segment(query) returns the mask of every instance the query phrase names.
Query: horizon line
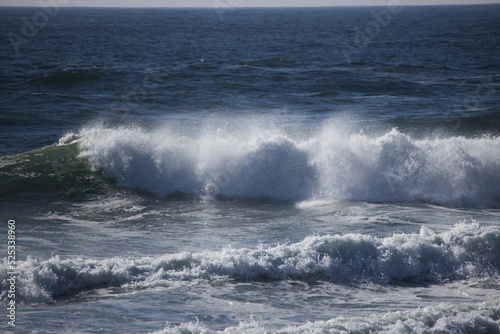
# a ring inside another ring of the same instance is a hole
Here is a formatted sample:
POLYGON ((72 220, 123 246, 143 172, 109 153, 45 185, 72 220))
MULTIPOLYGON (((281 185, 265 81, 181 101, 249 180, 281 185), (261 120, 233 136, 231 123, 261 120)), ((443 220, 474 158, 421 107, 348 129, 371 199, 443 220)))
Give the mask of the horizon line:
MULTIPOLYGON (((150 8, 155 9, 166 8, 189 9, 206 9, 221 8, 216 6, 107 6, 85 5, 61 5, 62 8, 138 8, 136 9, 145 8, 150 8)), ((292 5, 282 6, 279 5, 275 6, 244 6, 230 7, 232 10, 237 9, 280 8, 337 8, 341 7, 345 8, 354 7, 387 7, 390 5, 338 5, 324 6, 292 5)), ((444 4, 440 3, 428 4, 401 4, 397 6, 412 7, 425 7, 448 6, 471 6, 494 5, 500 5, 498 2, 486 2, 478 4, 473 3, 469 4, 444 4)), ((0 7, 12 7, 17 8, 21 7, 26 8, 38 8, 41 6, 27 5, 0 5, 0 7)))

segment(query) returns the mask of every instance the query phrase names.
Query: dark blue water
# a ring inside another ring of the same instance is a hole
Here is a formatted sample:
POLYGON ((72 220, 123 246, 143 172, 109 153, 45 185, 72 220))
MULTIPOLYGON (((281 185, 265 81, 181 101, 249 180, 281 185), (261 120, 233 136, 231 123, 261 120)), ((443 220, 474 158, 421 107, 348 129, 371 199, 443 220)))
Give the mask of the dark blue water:
POLYGON ((431 126, 462 131, 498 131, 498 94, 499 52, 497 6, 409 8, 395 15, 382 8, 276 9, 247 9, 227 11, 221 21, 212 9, 194 10, 166 9, 60 9, 32 38, 26 38, 22 31, 31 32, 23 17, 31 22, 38 9, 2 8, 2 116, 2 133, 6 142, 1 151, 2 155, 22 152, 55 142, 64 131, 75 130, 83 123, 103 116, 113 122, 124 121, 146 122, 174 114, 193 112, 202 114, 224 111, 235 113, 252 113, 277 109, 326 117, 340 113, 349 113, 376 123, 383 121, 386 126, 431 126), (382 23, 377 30, 372 28, 376 16, 382 23), (8 33, 16 35, 9 42, 8 33))
MULTIPOLYGON (((498 5, 467 6, 319 8, 297 9, 128 9, 58 8, 46 13, 42 8, 0 8, 0 210, 3 220, 16 219, 18 272, 16 328, 3 321, 0 328, 25 332, 122 332, 124 322, 128 332, 222 331, 299 333, 352 331, 453 333, 459 331, 500 332, 499 266, 500 232, 500 30, 498 5)), ((0 294, 4 306, 8 301, 7 258, 0 268, 0 294)))

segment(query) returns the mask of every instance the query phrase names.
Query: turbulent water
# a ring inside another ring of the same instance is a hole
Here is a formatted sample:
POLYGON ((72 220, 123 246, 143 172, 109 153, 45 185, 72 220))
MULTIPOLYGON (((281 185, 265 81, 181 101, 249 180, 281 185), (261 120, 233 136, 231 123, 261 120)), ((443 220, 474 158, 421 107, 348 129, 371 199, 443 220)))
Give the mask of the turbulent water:
POLYGON ((498 5, 467 6, 252 9, 225 7, 205 9, 0 8, 1 45, 0 56, 0 202, 5 250, 0 267, 1 331, 30 333, 500 333, 500 30, 498 5), (9 293, 13 287, 7 253, 8 220, 15 220, 15 298, 9 293), (15 328, 8 321, 10 300, 17 302, 15 328))

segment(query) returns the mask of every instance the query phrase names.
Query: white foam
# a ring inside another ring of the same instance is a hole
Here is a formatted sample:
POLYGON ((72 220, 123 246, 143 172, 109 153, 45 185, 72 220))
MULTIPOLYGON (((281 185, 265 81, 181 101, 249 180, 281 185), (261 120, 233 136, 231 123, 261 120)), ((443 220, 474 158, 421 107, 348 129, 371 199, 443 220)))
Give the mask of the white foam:
POLYGON ((161 129, 151 133, 135 128, 106 129, 101 127, 94 127, 83 131, 81 146, 83 150, 81 156, 87 158, 95 170, 102 169, 109 175, 116 178, 121 186, 148 190, 162 196, 176 193, 221 195, 256 198, 264 197, 283 200, 292 199, 303 199, 311 195, 314 188, 314 168, 308 164, 308 154, 297 147, 295 143, 285 136, 267 134, 266 138, 255 135, 244 138, 236 138, 231 135, 217 135, 194 137, 182 136, 168 129, 161 129))
MULTIPOLYGON (((199 280, 244 280, 253 281, 281 280, 328 281, 336 283, 349 282, 387 284, 397 284, 401 282, 424 283, 440 283, 444 281, 486 277, 498 277, 500 270, 500 227, 482 227, 475 223, 462 223, 443 233, 435 233, 424 227, 416 234, 398 234, 385 238, 378 238, 360 234, 309 236, 300 242, 280 245, 260 245, 256 249, 227 247, 219 251, 184 252, 154 257, 128 258, 119 257, 102 260, 77 257, 69 259, 54 257, 44 262, 31 258, 18 262, 18 300, 28 304, 47 303, 56 298, 94 289, 113 287, 144 287, 167 286, 173 282, 184 281, 191 282, 199 280)), ((6 277, 7 265, 0 267, 0 277, 6 277)), ((1 283, 1 291, 6 291, 7 281, 1 283)))
POLYGON ((328 126, 314 143, 316 153, 312 158, 313 163, 320 171, 318 198, 352 199, 374 201, 422 201, 454 206, 499 206, 500 192, 500 175, 495 171, 500 169, 500 139, 487 137, 471 139, 460 137, 425 139, 415 140, 395 129, 383 135, 376 137, 360 134, 343 135, 333 132, 328 126))
POLYGON ((279 329, 270 330, 263 325, 255 321, 243 322, 238 326, 228 327, 221 331, 211 330, 201 322, 192 322, 174 326, 167 325, 163 330, 156 331, 152 334, 197 333, 207 334, 212 333, 243 333, 247 334, 262 333, 290 334, 299 333, 317 334, 322 333, 394 333, 436 334, 475 333, 500 333, 500 297, 496 296, 481 304, 444 304, 437 306, 416 309, 409 311, 401 311, 382 314, 374 314, 368 317, 343 317, 333 318, 327 321, 310 322, 301 326, 290 326, 279 329))
POLYGON ((164 125, 150 131, 135 127, 106 128, 98 125, 83 129, 80 136, 81 157, 87 158, 94 170, 102 170, 108 175, 117 179, 119 185, 147 190, 162 196, 173 194, 217 195, 299 201, 321 201, 354 200, 385 202, 406 202, 423 201, 447 206, 486 207, 500 208, 500 138, 485 137, 477 138, 458 137, 415 139, 394 129, 377 137, 342 129, 342 125, 328 123, 315 135, 303 129, 285 130, 271 125, 247 126, 208 127, 203 130, 173 128, 164 125))

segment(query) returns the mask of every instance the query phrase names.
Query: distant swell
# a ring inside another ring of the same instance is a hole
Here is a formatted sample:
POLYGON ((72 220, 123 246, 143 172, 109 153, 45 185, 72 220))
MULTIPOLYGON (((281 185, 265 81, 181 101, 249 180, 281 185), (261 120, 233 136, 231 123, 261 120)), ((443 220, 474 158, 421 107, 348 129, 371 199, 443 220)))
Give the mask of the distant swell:
POLYGON ((486 136, 478 138, 452 137, 415 139, 395 129, 377 136, 345 131, 341 125, 328 124, 315 134, 299 135, 305 129, 285 130, 271 127, 230 130, 213 129, 203 132, 193 129, 175 131, 167 127, 147 131, 140 128, 109 128, 94 126, 82 130, 79 144, 82 151, 80 156, 88 160, 92 168, 116 179, 121 186, 146 190, 162 196, 178 193, 204 195, 300 201, 307 200, 354 200, 384 202, 425 202, 457 207, 500 207, 500 138, 486 136))
POLYGON ((54 84, 60 84, 69 85, 88 81, 92 80, 96 80, 106 75, 105 68, 101 67, 91 67, 89 68, 74 68, 58 69, 30 79, 28 82, 31 83, 54 84))
MULTIPOLYGON (((18 262, 17 295, 18 301, 27 304, 51 303, 58 298, 93 289, 119 287, 129 288, 163 286, 179 281, 191 282, 201 280, 238 281, 299 280, 310 282, 325 281, 341 284, 365 283, 388 284, 412 283, 417 284, 440 283, 444 281, 491 277, 497 279, 500 272, 500 229, 496 227, 482 227, 475 223, 461 223, 444 233, 438 234, 423 226, 418 234, 396 234, 392 237, 378 238, 359 234, 310 236, 299 242, 274 246, 262 245, 255 249, 241 248, 226 248, 219 251, 184 252, 152 257, 132 258, 118 257, 102 260, 77 257, 65 260, 55 257, 45 261, 30 259, 18 262)), ((7 277, 7 265, 0 267, 0 277, 7 277)), ((8 282, 4 279, 1 284, 1 291, 7 291, 8 282)))

